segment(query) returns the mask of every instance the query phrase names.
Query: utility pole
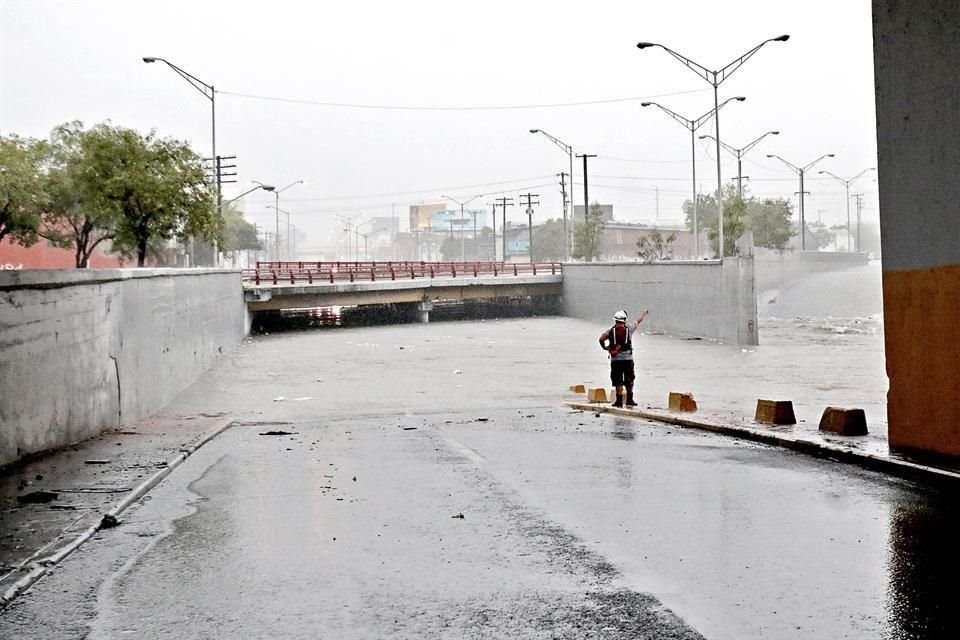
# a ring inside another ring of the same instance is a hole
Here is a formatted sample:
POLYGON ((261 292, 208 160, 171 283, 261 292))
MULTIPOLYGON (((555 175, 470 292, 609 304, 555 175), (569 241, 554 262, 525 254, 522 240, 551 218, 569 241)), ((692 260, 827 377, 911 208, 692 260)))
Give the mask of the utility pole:
POLYGON ((513 198, 503 197, 495 199, 499 202, 502 211, 502 219, 503 223, 502 227, 502 256, 503 262, 506 262, 507 257, 506 228, 506 210, 507 206, 514 206, 513 202, 513 198))
POLYGON ((659 219, 659 187, 655 185, 655 222, 658 223, 659 219))
POLYGON ((496 209, 497 205, 495 201, 494 203, 487 203, 487 205, 492 207, 493 211, 492 215, 493 237, 493 255, 492 260, 496 263, 496 251, 497 253, 496 244, 496 209))
POLYGON ((585 222, 589 215, 588 177, 588 158, 597 157, 596 154, 579 154, 575 157, 583 157, 583 169, 584 205, 584 214, 585 222))
POLYGON ((856 200, 856 220, 857 224, 856 239, 856 248, 857 252, 861 252, 861 215, 864 193, 853 194, 853 196, 856 200))
MULTIPOLYGON (((564 250, 563 254, 565 258, 569 259, 569 248, 567 223, 568 215, 568 205, 572 205, 572 200, 568 202, 565 182, 566 174, 562 172, 558 174, 560 181, 563 208, 564 230, 564 250)), ((572 190, 572 177, 571 179, 571 192, 572 190)))
POLYGON ((526 207, 525 211, 528 216, 528 245, 530 262, 534 263, 533 248, 532 217, 534 212, 533 205, 535 204, 539 206, 539 199, 535 203, 532 198, 538 198, 540 194, 533 194, 527 193, 519 196, 523 205, 522 199, 526 197, 526 207))

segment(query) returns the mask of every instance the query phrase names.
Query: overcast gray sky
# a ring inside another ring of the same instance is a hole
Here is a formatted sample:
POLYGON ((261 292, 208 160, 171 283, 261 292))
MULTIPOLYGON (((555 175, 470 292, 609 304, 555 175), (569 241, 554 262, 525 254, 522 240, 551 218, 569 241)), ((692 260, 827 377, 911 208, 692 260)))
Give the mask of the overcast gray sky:
MULTIPOLYGON (((729 105, 721 114, 721 139, 738 148, 771 128, 782 131, 759 144, 743 163, 754 195, 795 197, 797 177, 765 153, 775 153, 801 165, 827 152, 837 156, 816 166, 847 178, 876 163, 870 0, 593 1, 487 0, 479 2, 369 0, 301 2, 285 1, 0 0, 0 131, 44 138, 54 125, 77 118, 89 125, 104 121, 188 140, 202 156, 210 153, 210 103, 167 67, 143 64, 142 56, 164 57, 217 88, 217 152, 238 157, 240 187, 257 180, 282 186, 303 178, 280 199, 314 246, 327 240, 335 213, 370 216, 399 214, 404 228, 408 204, 437 201, 442 192, 462 199, 485 193, 476 203, 532 189, 542 202, 534 220, 560 216, 560 194, 553 174, 567 170, 567 157, 545 138, 527 132, 540 127, 573 146, 577 153, 599 154, 590 164, 590 199, 614 205, 618 220, 680 220, 680 205, 690 192, 690 134, 660 111, 640 108, 641 99, 652 99, 684 115, 696 117, 712 108, 712 87, 660 49, 637 50, 638 40, 659 42, 711 68, 721 67, 765 39, 788 32, 790 42, 768 44, 720 87, 720 99, 742 94, 748 101, 729 105), (318 105, 311 101, 394 107, 470 107, 456 110, 377 109, 318 105), (611 100, 618 97, 636 100, 577 106, 513 109, 487 108, 611 100)), ((843 186, 814 174, 808 183, 807 218, 837 224, 845 215, 843 186)), ((716 187, 713 147, 697 142, 698 182, 706 191, 716 187)), ((248 218, 262 225, 273 224, 272 197, 257 193, 243 201, 248 218)), ((869 174, 854 189, 866 193, 866 219, 876 219, 876 184, 869 174)), ((723 154, 724 181, 736 176, 736 160, 723 154)), ((582 203, 581 163, 577 161, 574 201, 582 203)))

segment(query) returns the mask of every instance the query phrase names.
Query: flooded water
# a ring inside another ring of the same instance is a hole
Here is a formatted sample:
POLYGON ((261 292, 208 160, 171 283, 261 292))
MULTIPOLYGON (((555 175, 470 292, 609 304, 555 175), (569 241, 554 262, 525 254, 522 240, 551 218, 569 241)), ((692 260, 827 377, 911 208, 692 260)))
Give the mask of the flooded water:
MULTIPOLYGON (((902 480, 733 438, 612 416, 568 411, 561 404, 571 383, 607 383, 608 363, 596 341, 602 327, 572 318, 524 318, 294 331, 253 337, 169 408, 184 415, 224 410, 236 418, 235 426, 191 457, 104 543, 85 547, 0 624, 0 636, 19 620, 50 620, 13 634, 25 638, 67 638, 56 616, 70 589, 93 593, 70 576, 110 572, 97 594, 90 638, 141 637, 206 638, 225 632, 253 637, 313 638, 319 629, 343 638, 417 637, 706 638, 713 640, 824 638, 953 639, 960 629, 949 586, 960 568, 960 513, 952 496, 902 480), (274 428, 288 435, 265 437, 274 428)), ((883 402, 882 333, 822 330, 850 325, 851 317, 800 315, 764 318, 766 339, 757 350, 650 335, 635 336, 640 403, 664 406, 667 390, 692 390, 705 410, 749 413, 758 394, 796 397, 798 418, 811 419, 821 402, 883 402)))

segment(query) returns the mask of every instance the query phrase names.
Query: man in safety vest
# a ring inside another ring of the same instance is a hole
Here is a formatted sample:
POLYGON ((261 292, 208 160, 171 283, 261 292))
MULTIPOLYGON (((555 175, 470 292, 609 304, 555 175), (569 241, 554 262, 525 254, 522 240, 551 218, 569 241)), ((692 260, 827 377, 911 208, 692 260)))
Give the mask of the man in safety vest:
POLYGON ((627 323, 627 311, 621 310, 614 314, 615 325, 600 335, 599 341, 600 345, 610 355, 611 375, 611 381, 615 388, 616 398, 613 403, 614 407, 624 407, 623 387, 626 387, 626 406, 631 407, 637 406, 633 394, 633 387, 635 376, 632 349, 632 335, 650 311, 646 310, 631 323, 627 323))

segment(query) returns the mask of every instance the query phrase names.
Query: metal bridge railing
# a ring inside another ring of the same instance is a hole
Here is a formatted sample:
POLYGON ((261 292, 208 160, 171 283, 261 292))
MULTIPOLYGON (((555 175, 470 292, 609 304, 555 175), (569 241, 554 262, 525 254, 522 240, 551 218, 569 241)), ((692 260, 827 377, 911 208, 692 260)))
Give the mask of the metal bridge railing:
POLYGON ((380 280, 414 280, 418 278, 454 278, 490 276, 551 275, 561 274, 561 262, 526 263, 478 262, 442 262, 400 261, 396 262, 258 262, 256 268, 243 270, 243 280, 258 285, 302 284, 350 282, 374 282, 380 280))

